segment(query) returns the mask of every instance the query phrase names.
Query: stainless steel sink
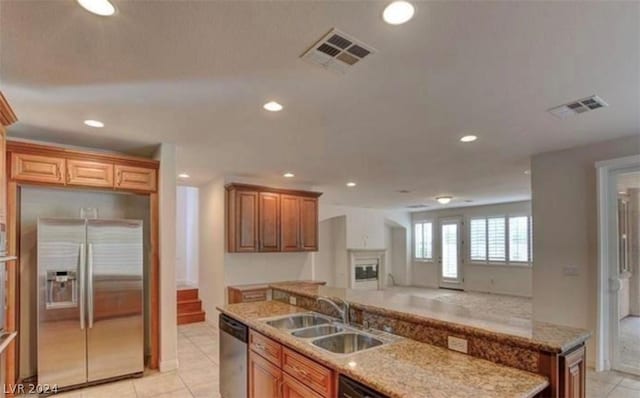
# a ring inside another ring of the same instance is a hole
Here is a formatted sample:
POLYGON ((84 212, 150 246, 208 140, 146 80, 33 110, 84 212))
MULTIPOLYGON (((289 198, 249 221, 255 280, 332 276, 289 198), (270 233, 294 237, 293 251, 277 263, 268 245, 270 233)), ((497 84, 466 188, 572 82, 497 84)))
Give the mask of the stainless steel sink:
POLYGON ((303 329, 297 330, 291 333, 293 336, 303 338, 310 338, 329 335, 334 334, 340 332, 344 330, 342 327, 333 325, 319 325, 310 327, 303 329))
POLYGON ((329 324, 333 321, 331 319, 323 317, 313 314, 299 314, 295 315, 291 315, 265 321, 267 324, 274 327, 278 329, 288 329, 286 330, 305 328, 307 327, 325 324, 329 324))
POLYGON ((383 341, 368 335, 350 332, 319 338, 313 341, 312 344, 318 347, 334 353, 343 354, 356 352, 382 345, 383 341))

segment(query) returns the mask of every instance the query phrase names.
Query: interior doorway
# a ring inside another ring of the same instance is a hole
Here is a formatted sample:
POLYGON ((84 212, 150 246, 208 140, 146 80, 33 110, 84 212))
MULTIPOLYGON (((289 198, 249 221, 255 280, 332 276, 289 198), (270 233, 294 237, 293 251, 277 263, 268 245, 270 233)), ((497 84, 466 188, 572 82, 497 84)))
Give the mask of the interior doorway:
POLYGON ((596 370, 612 369, 640 375, 640 297, 640 155, 598 163, 598 229, 599 239, 598 286, 599 290, 598 305, 598 332, 596 370))
POLYGON ((640 169, 628 172, 621 172, 616 175, 617 199, 617 227, 618 260, 617 265, 618 281, 615 285, 617 292, 618 309, 617 320, 618 327, 617 332, 614 336, 614 360, 612 364, 613 369, 640 374, 640 169))

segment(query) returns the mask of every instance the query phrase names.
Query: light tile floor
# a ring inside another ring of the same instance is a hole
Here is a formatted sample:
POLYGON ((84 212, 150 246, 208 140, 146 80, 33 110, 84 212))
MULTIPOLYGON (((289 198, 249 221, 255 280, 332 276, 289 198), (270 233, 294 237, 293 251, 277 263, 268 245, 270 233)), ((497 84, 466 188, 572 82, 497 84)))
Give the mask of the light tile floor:
POLYGON ((624 318, 620 321, 619 338, 619 342, 621 350, 621 362, 627 366, 640 369, 640 317, 634 316, 629 316, 624 318))
POLYGON ((614 371, 596 372, 589 368, 587 372, 586 389, 586 398, 640 398, 640 377, 614 371))
POLYGON ((219 391, 219 371, 218 360, 219 346, 218 331, 216 325, 206 322, 178 326, 178 353, 179 367, 177 371, 161 373, 157 372, 147 372, 142 378, 130 379, 58 394, 55 397, 74 398, 216 398, 220 398, 219 391))

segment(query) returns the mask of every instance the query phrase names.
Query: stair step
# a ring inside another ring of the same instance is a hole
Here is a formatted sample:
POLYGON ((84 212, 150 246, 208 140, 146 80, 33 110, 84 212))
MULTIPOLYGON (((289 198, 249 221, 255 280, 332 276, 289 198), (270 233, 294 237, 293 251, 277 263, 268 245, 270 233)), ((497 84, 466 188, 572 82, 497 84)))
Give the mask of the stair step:
POLYGON ((183 289, 177 290, 177 301, 181 301, 198 299, 198 289, 196 288, 191 288, 187 289, 183 289))
POLYGON ((196 299, 192 300, 186 300, 178 301, 177 305, 178 305, 177 312, 178 310, 178 314, 197 312, 202 310, 202 303, 200 299, 196 299))
POLYGON ((203 322, 205 319, 205 312, 203 311, 196 311, 198 312, 193 312, 181 314, 178 314, 177 318, 177 322, 179 326, 180 325, 199 322, 203 322))

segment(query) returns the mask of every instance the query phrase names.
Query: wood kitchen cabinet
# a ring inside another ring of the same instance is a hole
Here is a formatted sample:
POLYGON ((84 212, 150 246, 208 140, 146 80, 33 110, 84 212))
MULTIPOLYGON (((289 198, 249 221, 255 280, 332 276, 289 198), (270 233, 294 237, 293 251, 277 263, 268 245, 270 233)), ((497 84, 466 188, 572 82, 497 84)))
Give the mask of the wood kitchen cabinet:
POLYGON ((586 378, 585 355, 585 348, 583 346, 561 357, 561 367, 560 384, 561 396, 565 398, 584 398, 586 395, 586 378))
POLYGON ((248 374, 249 384, 249 398, 280 398, 281 394, 281 386, 282 372, 280 368, 263 358, 251 350, 249 354, 248 374))
POLYGON ((144 194, 157 192, 157 176, 158 162, 152 159, 138 158, 122 155, 96 153, 15 141, 9 141, 7 144, 9 177, 11 181, 19 183, 34 183, 44 185, 55 185, 92 188, 102 188, 111 190, 128 191, 144 194))
POLYGON ((227 192, 227 244, 229 252, 279 252, 312 251, 318 250, 318 197, 322 194, 314 192, 288 190, 243 184, 230 184, 226 186, 227 192))
POLYGON ((283 374, 282 389, 282 398, 321 398, 322 396, 316 393, 312 390, 294 378, 285 373, 283 374))
POLYGON ((115 172, 116 178, 115 187, 117 188, 137 191, 150 192, 155 192, 157 189, 157 173, 155 169, 123 165, 115 165, 115 172))
POLYGON ((259 209, 258 214, 259 218, 258 222, 259 228, 259 251, 266 252, 272 251, 275 252, 280 251, 280 194, 265 192, 259 192, 259 209))
POLYGON ((335 372, 263 335, 250 329, 249 336, 249 365, 248 369, 249 391, 249 398, 328 398, 334 396, 335 382, 335 372))
POLYGON ((314 251, 318 250, 318 200, 315 198, 309 198, 303 197, 301 200, 300 232, 301 236, 300 241, 301 249, 307 251, 314 251))
POLYGON ((7 220, 6 205, 7 207, 6 196, 6 183, 7 179, 6 170, 6 131, 0 123, 0 227, 6 226, 7 220))
POLYGON ((281 218, 282 222, 281 229, 281 237, 282 251, 301 251, 301 214, 300 210, 301 198, 296 196, 288 195, 281 195, 281 218))
POLYGON ((65 159, 57 157, 18 153, 11 153, 11 178, 18 181, 41 183, 45 183, 64 184, 65 163, 65 159))
POLYGON ((258 191, 233 191, 228 193, 228 210, 228 250, 231 252, 255 252, 259 250, 258 241, 259 226, 258 223, 258 191))
POLYGON ((66 182, 68 185, 89 186, 110 188, 114 187, 114 165, 111 163, 71 159, 67 159, 66 164, 66 182))

